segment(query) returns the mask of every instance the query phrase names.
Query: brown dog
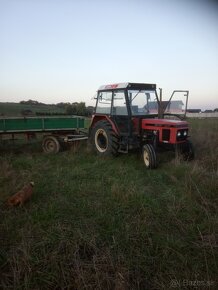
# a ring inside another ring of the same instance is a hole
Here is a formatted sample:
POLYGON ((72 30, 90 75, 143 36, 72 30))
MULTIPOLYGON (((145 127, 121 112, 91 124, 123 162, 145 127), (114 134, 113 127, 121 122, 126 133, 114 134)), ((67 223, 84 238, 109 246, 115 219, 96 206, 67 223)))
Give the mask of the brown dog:
POLYGON ((18 206, 16 205, 22 206, 25 202, 31 198, 33 191, 34 182, 30 182, 29 184, 25 186, 19 191, 12 196, 7 200, 7 204, 10 206, 18 206))

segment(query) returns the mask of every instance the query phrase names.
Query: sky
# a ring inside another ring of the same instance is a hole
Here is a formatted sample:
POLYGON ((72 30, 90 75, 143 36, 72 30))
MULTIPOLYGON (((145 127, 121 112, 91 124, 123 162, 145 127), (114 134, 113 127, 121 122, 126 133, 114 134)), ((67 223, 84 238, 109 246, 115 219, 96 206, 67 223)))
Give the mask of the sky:
POLYGON ((172 91, 176 89, 190 90, 189 108, 213 109, 218 107, 218 6, 215 1, 205 0, 115 0, 79 0, 0 0, 0 102, 16 102, 31 99, 46 103, 71 102, 86 102, 86 105, 95 105, 93 97, 100 86, 106 84, 125 82, 156 83, 158 88, 163 88, 163 98, 167 100, 172 91))

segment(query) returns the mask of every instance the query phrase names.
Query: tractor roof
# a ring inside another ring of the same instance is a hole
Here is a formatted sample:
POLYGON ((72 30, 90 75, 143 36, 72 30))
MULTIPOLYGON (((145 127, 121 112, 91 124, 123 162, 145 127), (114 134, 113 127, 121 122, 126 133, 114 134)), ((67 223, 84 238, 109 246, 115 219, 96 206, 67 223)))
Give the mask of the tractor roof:
POLYGON ((118 83, 114 84, 104 85, 99 88, 98 91, 108 91, 106 90, 112 91, 110 90, 124 89, 129 88, 127 89, 144 90, 155 90, 156 88, 156 84, 137 83, 136 83, 118 83))

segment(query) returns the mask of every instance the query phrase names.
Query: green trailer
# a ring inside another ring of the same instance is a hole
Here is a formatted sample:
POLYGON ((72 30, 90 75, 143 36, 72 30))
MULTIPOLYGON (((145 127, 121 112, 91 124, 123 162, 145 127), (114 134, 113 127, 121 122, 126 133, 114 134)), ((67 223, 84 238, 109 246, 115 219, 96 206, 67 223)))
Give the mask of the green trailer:
POLYGON ((16 133, 17 134, 25 134, 28 139, 36 135, 36 133, 42 133, 43 137, 42 144, 43 151, 47 153, 57 153, 63 147, 68 143, 81 140, 84 140, 88 138, 85 130, 87 126, 87 122, 85 118, 72 116, 65 116, 63 117, 0 117, 0 133, 1 137, 5 135, 11 135, 13 140, 16 133))

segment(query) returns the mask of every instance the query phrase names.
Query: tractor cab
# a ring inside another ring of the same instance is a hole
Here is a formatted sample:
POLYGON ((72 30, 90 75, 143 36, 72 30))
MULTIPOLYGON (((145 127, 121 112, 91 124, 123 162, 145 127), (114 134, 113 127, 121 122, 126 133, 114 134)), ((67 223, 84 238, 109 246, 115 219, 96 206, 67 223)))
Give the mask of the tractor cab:
MULTIPOLYGON (((119 152, 126 153, 131 149, 141 149, 151 155, 153 162, 145 162, 146 167, 151 168, 156 167, 156 151, 159 146, 167 145, 175 149, 176 145, 183 144, 182 151, 186 148, 190 151, 191 146, 188 140, 188 122, 180 120, 173 120, 171 116, 185 115, 185 110, 187 107, 188 91, 174 91, 168 102, 162 100, 162 91, 160 91, 160 97, 158 97, 155 84, 127 83, 120 83, 118 84, 106 85, 100 87, 97 94, 96 105, 90 128, 90 136, 93 146, 98 153, 104 155, 112 154, 116 156, 119 152), (172 101, 176 93, 182 93, 186 96, 186 101, 178 100, 172 101), (168 119, 164 118, 168 115, 168 119)), ((143 152, 144 162, 146 158, 143 152)))

